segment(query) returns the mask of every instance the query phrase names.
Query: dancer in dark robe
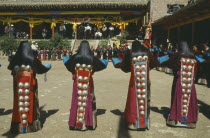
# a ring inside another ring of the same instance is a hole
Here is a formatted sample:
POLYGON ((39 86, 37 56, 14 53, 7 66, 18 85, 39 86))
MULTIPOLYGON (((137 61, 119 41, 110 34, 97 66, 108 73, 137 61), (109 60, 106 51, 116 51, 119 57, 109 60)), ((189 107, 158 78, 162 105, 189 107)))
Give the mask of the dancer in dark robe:
POLYGON ((149 70, 157 66, 158 62, 154 56, 138 41, 134 41, 132 44, 132 50, 125 53, 124 59, 121 60, 116 58, 113 58, 113 63, 116 68, 120 68, 125 72, 131 72, 130 82, 128 90, 128 94, 127 99, 124 115, 124 117, 129 129, 137 130, 142 129, 149 129, 150 115, 150 88, 151 84, 149 74, 149 70))
POLYGON ((68 60, 65 60, 64 62, 67 69, 69 71, 73 74, 73 79, 74 81, 73 86, 72 101, 71 105, 69 121, 69 125, 70 129, 84 130, 91 129, 95 129, 97 125, 96 114, 96 102, 94 92, 94 85, 92 75, 96 72, 105 69, 108 63, 106 60, 101 59, 101 60, 96 57, 94 57, 91 53, 90 47, 88 41, 82 41, 78 50, 77 54, 73 55, 73 57, 68 60))
POLYGON ((39 106, 38 97, 38 85, 36 77, 36 74, 42 74, 48 72, 51 67, 52 66, 48 64, 44 66, 37 57, 33 55, 33 52, 30 45, 28 41, 22 41, 14 57, 10 62, 8 69, 12 71, 13 81, 14 100, 13 105, 13 111, 12 118, 11 127, 10 131, 13 133, 20 133, 33 132, 37 131, 41 129, 40 118, 39 106))
POLYGON ((166 66, 172 69, 173 69, 174 78, 172 86, 171 101, 171 106, 170 113, 168 117, 167 124, 170 126, 178 126, 183 127, 194 128, 196 127, 196 123, 198 120, 198 111, 197 98, 195 86, 194 82, 196 71, 197 73, 197 63, 194 55, 189 48, 187 43, 185 42, 181 42, 179 46, 179 52, 170 57, 171 58, 167 61, 162 63, 162 66, 166 66))

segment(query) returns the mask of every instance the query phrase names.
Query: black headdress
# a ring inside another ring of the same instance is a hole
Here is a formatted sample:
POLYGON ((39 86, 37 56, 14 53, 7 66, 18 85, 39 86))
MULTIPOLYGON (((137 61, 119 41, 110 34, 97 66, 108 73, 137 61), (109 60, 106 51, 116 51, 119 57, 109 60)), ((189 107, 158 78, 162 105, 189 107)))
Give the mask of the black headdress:
POLYGON ((182 57, 187 58, 195 58, 193 53, 190 49, 187 43, 188 42, 182 41, 184 42, 180 42, 179 46, 179 50, 181 54, 182 57))
POLYGON ((32 66, 33 65, 34 57, 32 49, 29 42, 27 41, 22 41, 19 46, 17 51, 15 55, 11 61, 8 67, 8 69, 12 70, 17 65, 21 66, 22 65, 28 65, 32 66))
POLYGON ((89 42, 87 41, 82 41, 79 48, 77 53, 75 57, 76 64, 77 63, 91 65, 93 64, 93 57, 92 53, 90 49, 89 42))
POLYGON ((92 65, 93 68, 92 69, 93 74, 94 72, 102 70, 106 68, 106 67, 98 58, 94 57, 90 49, 89 42, 87 41, 82 41, 78 50, 77 54, 75 55, 65 63, 66 68, 71 72, 74 74, 75 66, 77 63, 81 64, 92 65))
POLYGON ((147 50, 139 41, 135 40, 132 44, 132 57, 144 56, 147 55, 147 50))

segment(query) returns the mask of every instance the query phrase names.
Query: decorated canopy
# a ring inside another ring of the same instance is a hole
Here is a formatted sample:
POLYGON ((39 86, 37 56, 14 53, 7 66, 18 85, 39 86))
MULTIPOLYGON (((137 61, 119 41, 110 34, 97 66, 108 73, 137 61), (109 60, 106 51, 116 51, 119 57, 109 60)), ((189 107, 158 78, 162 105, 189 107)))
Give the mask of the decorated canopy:
POLYGON ((103 24, 107 22, 120 27, 120 29, 124 29, 126 25, 131 22, 137 23, 137 22, 145 20, 144 15, 145 17, 148 6, 148 2, 151 0, 1 0, 0 7, 0 23, 3 23, 3 25, 24 22, 28 23, 31 29, 35 26, 41 25, 43 23, 47 23, 53 30, 56 25, 64 23, 65 24, 73 24, 73 30, 76 30, 78 24, 87 23, 96 24, 100 29, 103 24))
POLYGON ((146 11, 148 2, 150 0, 91 0, 1 0, 0 9, 0 21, 4 23, 16 23, 22 21, 27 22, 33 26, 38 25, 44 22, 53 24, 51 25, 55 27, 55 24, 64 22, 65 23, 73 23, 71 24, 86 22, 97 24, 99 25, 103 22, 110 22, 114 25, 115 24, 126 24, 130 22, 136 22, 142 18, 146 11))

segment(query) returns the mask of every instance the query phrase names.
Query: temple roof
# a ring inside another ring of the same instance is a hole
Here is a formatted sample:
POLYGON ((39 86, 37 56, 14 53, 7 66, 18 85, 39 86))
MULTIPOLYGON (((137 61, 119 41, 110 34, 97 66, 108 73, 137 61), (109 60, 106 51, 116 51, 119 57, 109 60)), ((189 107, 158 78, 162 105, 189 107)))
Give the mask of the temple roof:
POLYGON ((82 10, 93 9, 94 8, 98 10, 99 9, 105 10, 106 9, 139 9, 146 6, 148 4, 149 0, 1 0, 0 9, 0 11, 5 11, 3 10, 10 11, 18 11, 37 10, 64 10, 66 9, 71 10, 84 9, 82 10))
POLYGON ((118 3, 119 5, 124 4, 132 4, 130 5, 135 4, 142 5, 143 3, 143 5, 147 4, 149 0, 128 0, 130 1, 126 0, 1 0, 1 6, 2 4, 9 5, 14 5, 19 4, 17 5, 25 4, 30 5, 35 4, 35 5, 39 4, 37 5, 51 4, 49 5, 53 4, 55 5, 56 3, 63 4, 100 4, 98 3, 103 4, 109 4, 118 3))

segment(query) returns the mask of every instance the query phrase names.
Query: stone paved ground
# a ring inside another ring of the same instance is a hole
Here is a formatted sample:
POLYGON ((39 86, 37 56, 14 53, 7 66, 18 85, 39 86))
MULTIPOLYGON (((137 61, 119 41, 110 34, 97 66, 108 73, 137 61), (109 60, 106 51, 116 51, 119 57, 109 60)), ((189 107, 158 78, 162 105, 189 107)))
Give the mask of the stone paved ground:
POLYGON ((167 74, 153 70, 150 72, 152 85, 151 89, 152 93, 151 98, 151 129, 148 131, 128 131, 124 126, 121 115, 124 110, 127 94, 129 79, 129 73, 124 73, 120 70, 115 69, 110 63, 106 70, 99 72, 94 75, 96 99, 97 100, 98 116, 98 126, 96 130, 83 132, 74 131, 70 131, 67 124, 71 100, 72 86, 71 74, 66 69, 61 61, 47 62, 43 62, 52 64, 53 68, 47 73, 48 81, 44 83, 44 75, 37 75, 39 86, 39 96, 41 111, 41 119, 44 124, 42 130, 34 133, 20 134, 16 136, 12 136, 8 131, 10 127, 10 123, 12 114, 13 99, 12 84, 12 77, 6 68, 8 64, 7 60, 1 58, 0 62, 2 66, 0 69, 0 137, 5 137, 38 138, 65 138, 69 137, 94 138, 130 138, 128 137, 137 138, 145 138, 143 137, 151 138, 153 137, 160 138, 168 137, 175 138, 173 137, 210 138, 210 89, 200 85, 196 85, 200 107, 199 119, 196 129, 176 128, 166 127, 165 115, 169 109, 172 79, 173 77, 167 74))

